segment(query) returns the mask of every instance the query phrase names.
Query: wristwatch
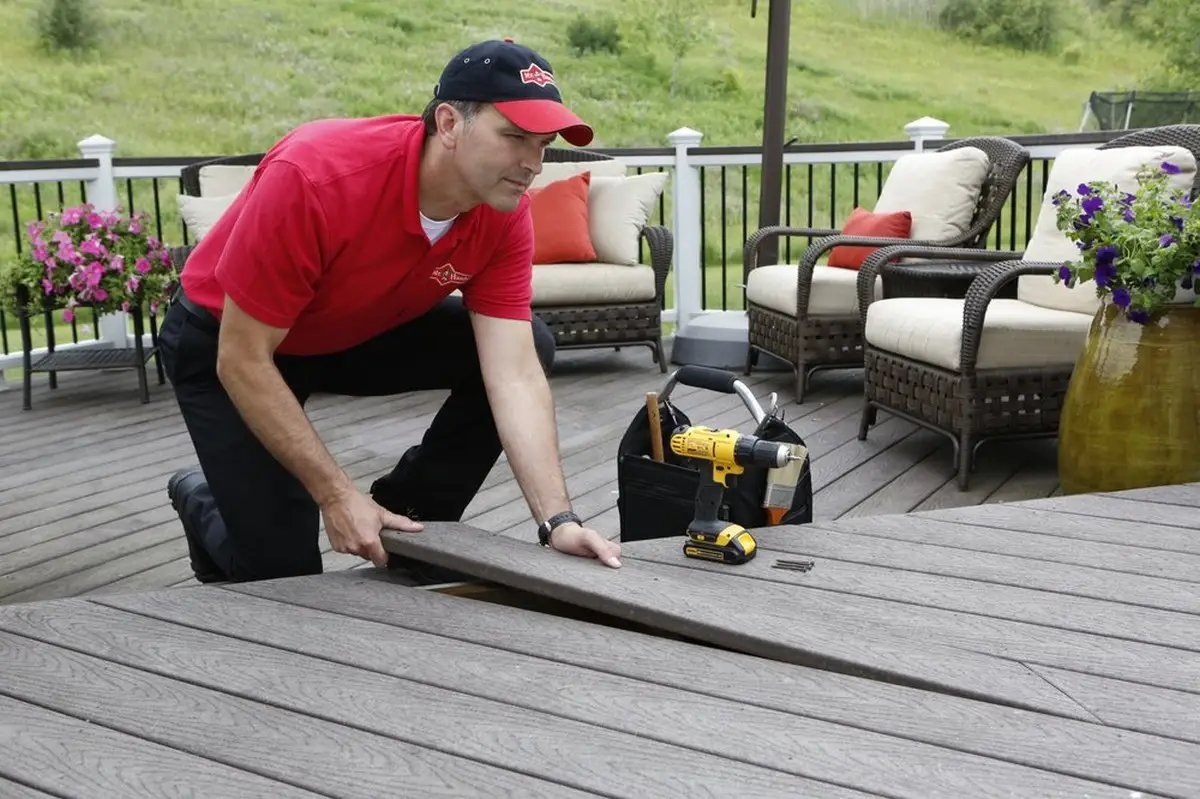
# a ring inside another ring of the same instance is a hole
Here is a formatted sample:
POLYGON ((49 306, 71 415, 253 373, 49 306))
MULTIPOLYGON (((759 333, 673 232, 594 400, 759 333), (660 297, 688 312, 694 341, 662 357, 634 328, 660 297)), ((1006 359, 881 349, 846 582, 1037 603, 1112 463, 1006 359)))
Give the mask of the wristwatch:
POLYGON ((557 514, 542 523, 538 528, 538 533, 539 543, 543 546, 549 546, 549 541, 552 531, 563 524, 571 522, 582 525, 581 519, 572 511, 568 510, 557 514))

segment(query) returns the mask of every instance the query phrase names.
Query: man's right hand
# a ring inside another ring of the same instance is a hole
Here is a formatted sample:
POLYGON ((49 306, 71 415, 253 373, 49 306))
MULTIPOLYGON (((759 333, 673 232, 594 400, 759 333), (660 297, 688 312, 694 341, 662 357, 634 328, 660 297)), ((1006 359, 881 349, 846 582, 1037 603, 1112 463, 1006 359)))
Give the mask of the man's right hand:
POLYGON ((388 554, 382 545, 380 534, 383 528, 410 532, 418 532, 424 529, 422 525, 403 516, 388 511, 355 487, 337 495, 321 507, 327 536, 334 551, 370 559, 379 568, 387 567, 388 554))

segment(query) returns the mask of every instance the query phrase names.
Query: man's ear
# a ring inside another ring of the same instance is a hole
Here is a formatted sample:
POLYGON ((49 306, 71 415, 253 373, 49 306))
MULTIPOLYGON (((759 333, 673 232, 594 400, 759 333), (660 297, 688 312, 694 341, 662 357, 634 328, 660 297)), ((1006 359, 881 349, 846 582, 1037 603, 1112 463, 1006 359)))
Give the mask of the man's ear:
POLYGON ((434 118, 437 134, 445 147, 452 149, 463 131, 465 123, 460 113, 451 105, 443 102, 434 109, 434 118))

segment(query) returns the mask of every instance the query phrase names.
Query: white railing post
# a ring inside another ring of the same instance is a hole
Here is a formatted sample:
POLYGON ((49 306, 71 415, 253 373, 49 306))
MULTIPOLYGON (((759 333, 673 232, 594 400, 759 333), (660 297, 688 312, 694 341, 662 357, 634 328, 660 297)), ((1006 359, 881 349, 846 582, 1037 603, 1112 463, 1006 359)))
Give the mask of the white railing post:
POLYGON ((673 189, 673 217, 676 335, 685 332, 691 318, 703 310, 701 271, 703 264, 701 249, 701 215, 699 170, 689 164, 688 150, 699 145, 702 139, 702 134, 685 126, 670 133, 666 138, 675 149, 673 189))
MULTIPOLYGON (((116 146, 116 142, 97 133, 77 143, 83 158, 98 160, 99 166, 95 179, 86 181, 86 195, 88 200, 98 211, 116 211, 119 204, 117 186, 113 168, 113 156, 116 146)), ((130 346, 128 330, 128 318, 126 313, 103 314, 99 319, 100 339, 109 346, 116 348, 125 348, 130 346)))
POLYGON ((914 143, 914 151, 919 152, 925 150, 925 141, 936 141, 944 139, 946 134, 950 127, 949 123, 927 116, 906 124, 903 129, 914 143))

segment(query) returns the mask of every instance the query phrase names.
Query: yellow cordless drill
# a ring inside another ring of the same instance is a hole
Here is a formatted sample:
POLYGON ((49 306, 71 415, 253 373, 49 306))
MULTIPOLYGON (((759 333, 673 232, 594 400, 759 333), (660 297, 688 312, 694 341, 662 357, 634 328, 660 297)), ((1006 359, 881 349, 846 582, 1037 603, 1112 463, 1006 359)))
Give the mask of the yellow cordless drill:
POLYGON ((784 466, 794 458, 791 448, 786 444, 770 442, 732 430, 718 430, 702 426, 683 426, 674 429, 670 441, 671 451, 680 456, 708 462, 710 466, 707 476, 703 471, 695 502, 695 516, 689 525, 683 549, 685 556, 736 564, 746 563, 756 555, 756 540, 742 526, 720 520, 718 514, 728 477, 743 474, 745 465, 753 465, 771 468, 784 466))

